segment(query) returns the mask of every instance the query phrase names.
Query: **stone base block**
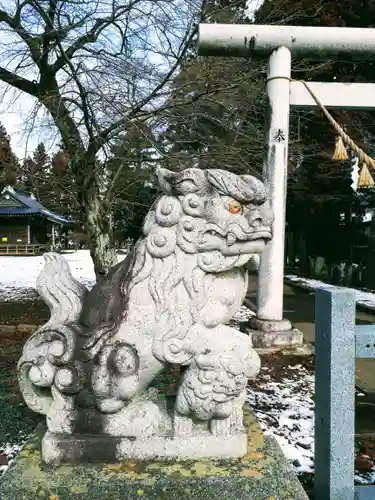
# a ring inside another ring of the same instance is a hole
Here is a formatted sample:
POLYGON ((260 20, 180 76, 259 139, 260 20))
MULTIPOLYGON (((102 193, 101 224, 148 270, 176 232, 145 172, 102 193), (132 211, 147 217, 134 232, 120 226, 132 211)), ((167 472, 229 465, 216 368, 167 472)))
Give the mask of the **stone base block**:
POLYGON ((247 436, 245 432, 232 435, 224 438, 207 433, 194 436, 168 438, 155 436, 145 439, 134 439, 106 436, 98 436, 76 435, 70 436, 58 435, 47 432, 42 439, 42 454, 45 463, 55 465, 62 463, 99 462, 118 462, 129 459, 140 460, 151 460, 157 458, 168 460, 200 459, 212 456, 219 456, 225 459, 242 457, 246 454, 247 446, 247 436))
POLYGON ((65 423, 70 421, 73 415, 71 410, 55 410, 48 422, 48 429, 42 440, 42 456, 45 463, 51 465, 63 463, 97 462, 112 463, 128 459, 141 460, 151 460, 155 459, 172 460, 199 459, 209 457, 216 457, 225 459, 243 457, 246 453, 248 442, 248 436, 240 417, 231 419, 215 420, 209 422, 195 421, 174 412, 175 398, 166 396, 154 388, 149 388, 146 392, 134 400, 127 406, 115 414, 100 414, 94 409, 82 410, 74 422, 73 434, 63 433, 65 423))
POLYGON ((250 319, 249 324, 250 329, 248 331, 252 339, 252 344, 254 348, 270 348, 303 346, 303 334, 299 329, 293 328, 289 320, 285 319, 278 321, 262 320, 254 317, 250 319))
POLYGON ((295 347, 303 345, 303 333, 298 329, 294 328, 288 331, 278 332, 264 332, 252 330, 249 331, 249 335, 251 335, 252 339, 252 343, 254 348, 274 348, 278 347, 282 348, 287 347, 295 347))
MULTIPOLYGON (((216 498, 222 500, 236 500, 240 499, 265 500, 272 498, 283 500, 308 500, 307 496, 286 460, 274 438, 264 435, 250 410, 245 408, 245 424, 248 438, 246 455, 242 458, 227 460, 194 460, 184 461, 128 460, 115 464, 65 464, 58 467, 42 465, 40 449, 45 428, 38 428, 36 435, 22 450, 0 482, 0 500, 101 500, 109 498, 113 500, 135 499, 154 500, 206 500, 216 498)), ((226 446, 225 439, 221 439, 222 447, 226 446)), ((100 449, 101 454, 106 450, 100 449)))
POLYGON ((249 327, 257 331, 268 332, 276 332, 274 333, 287 332, 292 330, 292 326, 289 320, 285 319, 278 321, 258 319, 255 315, 249 319, 249 327))

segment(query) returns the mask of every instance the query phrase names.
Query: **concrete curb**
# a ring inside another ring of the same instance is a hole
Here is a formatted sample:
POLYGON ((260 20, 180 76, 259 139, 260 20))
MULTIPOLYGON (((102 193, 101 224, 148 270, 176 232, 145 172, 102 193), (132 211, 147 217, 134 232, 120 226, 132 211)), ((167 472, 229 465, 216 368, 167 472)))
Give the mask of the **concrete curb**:
MULTIPOLYGON (((286 284, 301 291, 306 292, 314 293, 315 289, 294 281, 287 278, 284 278, 284 284, 286 284)), ((375 308, 357 302, 356 304, 356 308, 361 311, 373 314, 375 314, 375 308)), ((362 290, 357 290, 360 291, 362 290)))

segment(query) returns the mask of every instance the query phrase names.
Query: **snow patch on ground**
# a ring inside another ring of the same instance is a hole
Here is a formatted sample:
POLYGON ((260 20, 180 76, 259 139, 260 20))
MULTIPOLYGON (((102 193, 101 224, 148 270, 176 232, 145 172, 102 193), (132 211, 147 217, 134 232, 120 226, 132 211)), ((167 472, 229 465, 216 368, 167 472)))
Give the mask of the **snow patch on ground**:
MULTIPOLYGON (((278 381, 273 380, 271 369, 267 365, 263 366, 256 380, 252 383, 248 393, 248 401, 264 433, 275 437, 287 459, 297 474, 314 474, 314 410, 315 374, 300 364, 283 366, 283 373, 278 381)), ((371 472, 356 472, 354 478, 355 484, 375 484, 375 469, 371 472)), ((356 395, 361 396, 365 395, 357 391, 356 395)))
POLYGON ((25 436, 21 434, 19 437, 19 440, 17 444, 13 443, 12 444, 8 443, 0 445, 0 459, 1 456, 6 458, 6 464, 2 464, 3 461, 0 462, 0 476, 5 473, 8 468, 14 459, 16 457, 28 440, 30 436, 25 436))
POLYGON ((314 466, 314 403, 313 399, 314 389, 314 375, 301 365, 295 365, 286 367, 287 374, 278 382, 272 381, 268 366, 264 366, 248 395, 248 400, 264 432, 275 437, 288 460, 293 466, 297 473, 307 472, 312 474, 314 466))
POLYGON ((241 306, 241 308, 236 312, 231 321, 237 323, 247 322, 251 317, 255 315, 256 314, 245 306, 241 306))
MULTIPOLYGON (((319 280, 307 278, 302 278, 295 275, 286 275, 285 278, 289 281, 294 282, 304 288, 314 290, 318 288, 337 288, 337 285, 331 285, 326 283, 319 280)), ((365 306, 370 309, 375 309, 375 293, 358 290, 353 288, 345 287, 339 287, 346 289, 354 291, 356 295, 356 300, 357 304, 365 306)))
MULTIPOLYGON (((0 256, 0 300, 7 301, 20 299, 24 300, 36 298, 36 280, 38 275, 44 266, 44 260, 43 256, 32 256, 28 257, 14 256, 0 256)), ((88 250, 80 250, 73 253, 62 254, 69 263, 73 276, 90 289, 96 282, 93 263, 88 250)), ((118 254, 118 261, 122 260, 127 256, 123 254, 118 254)))
POLYGON ((375 469, 371 472, 359 474, 355 474, 355 483, 359 485, 374 485, 375 483, 375 469))

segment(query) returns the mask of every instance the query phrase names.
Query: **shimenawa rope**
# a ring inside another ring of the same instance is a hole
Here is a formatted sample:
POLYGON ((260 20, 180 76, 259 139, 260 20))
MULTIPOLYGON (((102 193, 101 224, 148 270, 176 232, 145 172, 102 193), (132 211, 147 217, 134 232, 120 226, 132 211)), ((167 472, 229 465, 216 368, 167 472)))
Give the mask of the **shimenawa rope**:
POLYGON ((355 152, 358 157, 360 163, 363 164, 364 163, 375 170, 375 161, 369 156, 358 146, 354 142, 333 117, 305 81, 301 81, 312 97, 317 104, 321 109, 329 121, 343 141, 351 150, 355 152))
MULTIPOLYGON (((313 99, 323 112, 326 117, 333 127, 346 146, 356 153, 360 163, 372 167, 375 171, 375 161, 369 156, 358 146, 355 143, 339 124, 333 117, 327 109, 305 81, 301 80, 299 82, 303 84, 313 99)), ((275 79, 286 79, 291 82, 296 80, 286 77, 272 77, 267 80, 267 83, 275 79)))

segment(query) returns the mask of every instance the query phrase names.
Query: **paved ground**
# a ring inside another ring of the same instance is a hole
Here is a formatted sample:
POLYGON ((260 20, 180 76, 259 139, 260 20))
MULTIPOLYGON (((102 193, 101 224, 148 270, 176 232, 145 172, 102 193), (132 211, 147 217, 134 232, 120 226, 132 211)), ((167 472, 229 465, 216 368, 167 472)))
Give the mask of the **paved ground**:
MULTIPOLYGON (((304 335, 305 342, 311 343, 315 343, 315 297, 313 292, 305 291, 284 284, 284 317, 290 320, 294 326, 300 329, 304 335)), ((357 385, 367 392, 375 394, 375 359, 357 359, 356 364, 357 385)), ((375 324, 375 315, 357 310, 357 316, 356 320, 357 324, 375 324)), ((256 295, 256 277, 252 275, 249 284, 248 298, 254 306, 255 311, 256 295)))

